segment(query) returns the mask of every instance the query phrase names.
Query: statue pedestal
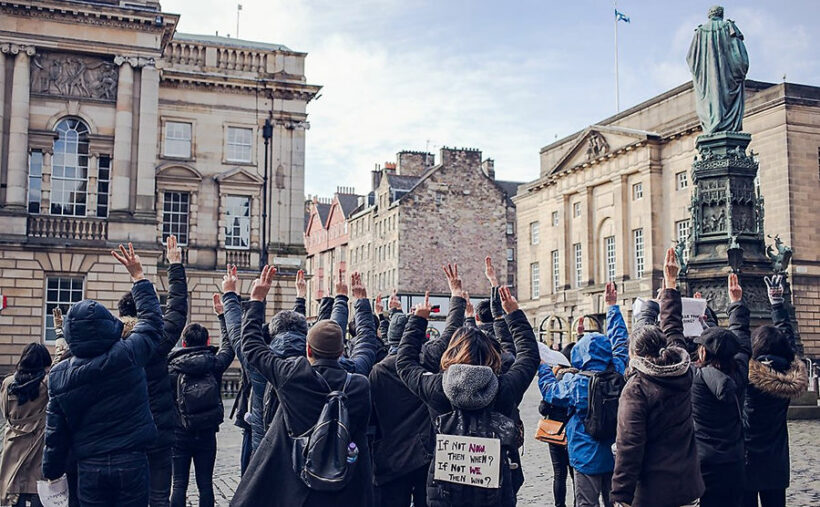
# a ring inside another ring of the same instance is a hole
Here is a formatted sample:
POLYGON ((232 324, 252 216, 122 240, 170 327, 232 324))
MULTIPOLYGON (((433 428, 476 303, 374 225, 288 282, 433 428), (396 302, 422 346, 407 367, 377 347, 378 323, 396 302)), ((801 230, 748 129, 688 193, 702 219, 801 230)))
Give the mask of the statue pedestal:
POLYGON ((770 308, 763 277, 772 274, 771 260, 766 255, 763 226, 763 201, 756 183, 758 164, 753 154, 747 154, 746 149, 752 137, 747 133, 722 132, 698 137, 697 144, 699 155, 693 163, 692 179, 695 186, 692 197, 690 239, 688 247, 689 257, 684 276, 684 288, 690 295, 700 291, 718 315, 725 317, 728 306, 727 277, 730 272, 727 251, 734 238, 743 251, 743 261, 738 276, 744 291, 744 299, 755 320, 770 319, 770 308))

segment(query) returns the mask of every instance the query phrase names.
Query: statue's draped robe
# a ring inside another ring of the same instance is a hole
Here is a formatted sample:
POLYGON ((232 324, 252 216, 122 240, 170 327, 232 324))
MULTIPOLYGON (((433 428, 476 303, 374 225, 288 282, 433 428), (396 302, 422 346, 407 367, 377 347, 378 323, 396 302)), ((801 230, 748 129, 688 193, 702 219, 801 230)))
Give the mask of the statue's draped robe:
POLYGON ((696 100, 696 110, 705 134, 727 131, 738 132, 742 130, 742 121, 744 110, 744 84, 749 62, 742 34, 732 21, 713 17, 707 22, 697 28, 686 60, 692 73, 696 100))

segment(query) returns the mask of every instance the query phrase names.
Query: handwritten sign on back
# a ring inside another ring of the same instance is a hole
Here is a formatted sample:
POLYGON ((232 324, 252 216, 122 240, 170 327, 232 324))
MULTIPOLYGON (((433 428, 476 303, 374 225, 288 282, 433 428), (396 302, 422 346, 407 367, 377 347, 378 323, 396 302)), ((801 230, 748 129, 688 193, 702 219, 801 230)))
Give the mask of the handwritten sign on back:
POLYGON ((500 469, 501 451, 500 440, 496 439, 442 434, 436 434, 436 446, 434 480, 487 488, 498 488, 500 480, 500 469))

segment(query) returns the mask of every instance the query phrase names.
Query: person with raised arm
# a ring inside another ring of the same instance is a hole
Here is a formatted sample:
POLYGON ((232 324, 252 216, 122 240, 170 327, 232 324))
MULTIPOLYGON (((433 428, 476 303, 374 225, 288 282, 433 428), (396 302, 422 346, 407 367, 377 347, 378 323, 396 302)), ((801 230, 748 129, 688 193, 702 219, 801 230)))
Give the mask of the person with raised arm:
POLYGON ((163 340, 162 313, 154 286, 145 277, 140 259, 129 242, 128 249, 121 245, 118 252, 111 252, 115 259, 126 267, 133 283, 132 293, 137 311, 137 321, 127 339, 122 339, 123 323, 97 301, 87 299, 75 304, 64 318, 63 333, 74 357, 54 365, 49 374, 49 399, 47 410, 45 445, 42 468, 43 476, 49 480, 56 480, 66 473, 66 460, 70 451, 78 463, 78 494, 81 505, 113 505, 135 507, 148 506, 150 485, 146 450, 157 438, 157 428, 150 410, 145 367, 163 340))
POLYGON ((441 358, 447 348, 454 333, 465 324, 465 314, 467 301, 464 297, 463 284, 458 272, 458 264, 446 264, 443 268, 451 294, 449 305, 449 311, 445 321, 445 329, 438 338, 434 338, 424 342, 421 349, 422 359, 422 365, 429 371, 433 373, 439 372, 441 358))

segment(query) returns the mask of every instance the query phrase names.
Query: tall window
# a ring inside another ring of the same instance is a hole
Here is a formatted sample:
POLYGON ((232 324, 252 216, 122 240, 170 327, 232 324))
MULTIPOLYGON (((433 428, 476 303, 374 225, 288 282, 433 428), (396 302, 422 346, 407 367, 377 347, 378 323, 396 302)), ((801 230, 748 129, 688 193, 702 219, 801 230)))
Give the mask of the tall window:
MULTIPOLYGON (((690 219, 675 222, 676 237, 678 243, 683 242, 684 245, 687 245, 690 231, 690 219)), ((688 248, 684 248, 683 253, 683 262, 687 262, 689 253, 688 248)))
POLYGON ((604 238, 604 245, 606 265, 606 281, 613 281, 615 277, 616 267, 615 236, 608 236, 604 238))
POLYGON ((575 270, 575 287, 578 288, 582 287, 583 283, 583 269, 582 248, 581 243, 574 243, 573 246, 574 266, 575 270))
POLYGON ((88 140, 89 129, 85 123, 77 119, 69 118, 58 122, 56 129, 59 138, 54 141, 52 164, 51 215, 86 216, 86 209, 89 147, 88 140))
POLYGON ((540 280, 539 265, 537 262, 530 264, 530 279, 531 295, 531 299, 536 299, 540 297, 540 280))
POLYGON ((644 242, 643 229, 641 228, 633 230, 633 240, 634 258, 635 264, 634 269, 636 278, 641 278, 644 273, 645 262, 644 253, 644 242))
POLYGON ((225 238, 226 248, 239 249, 250 249, 250 197, 246 196, 231 196, 226 196, 226 215, 225 238))
POLYGON ((97 201, 97 217, 107 217, 109 209, 109 191, 111 175, 111 158, 107 155, 101 155, 98 161, 97 201))
POLYGON ((514 233, 514 223, 512 222, 507 222, 506 234, 509 235, 513 235, 514 233))
POLYGON ((36 214, 40 213, 42 180, 42 173, 43 155, 41 151, 31 151, 29 158, 28 200, 28 213, 36 214))
POLYGON ((686 171, 676 173, 676 190, 684 189, 688 187, 688 175, 686 171))
POLYGON ((192 128, 192 123, 167 121, 165 125, 164 155, 169 157, 184 158, 191 158, 192 150, 191 151, 192 128))
POLYGON ((558 293, 560 290, 560 275, 559 254, 558 250, 553 250, 551 253, 552 275, 553 287, 553 293, 558 293))
POLYGON ((507 248, 507 261, 511 262, 512 261, 513 261, 515 257, 515 253, 514 248, 507 248))
POLYGON ((580 202, 577 202, 573 203, 573 216, 576 217, 580 217, 581 215, 581 204, 580 202))
POLYGON ((643 191, 642 182, 639 182, 632 185, 632 199, 634 200, 638 200, 642 198, 643 198, 643 191))
POLYGON ((231 162, 241 162, 250 163, 252 160, 253 134, 253 130, 250 128, 227 127, 226 159, 231 162))
POLYGON ((538 221, 530 222, 530 235, 531 245, 535 245, 539 244, 540 240, 540 224, 538 221))
POLYGON ((59 307, 65 316, 73 305, 83 299, 83 277, 75 277, 49 276, 47 279, 47 287, 45 303, 45 340, 52 341, 56 339, 55 329, 52 312, 54 308, 59 307))
POLYGON ((163 209, 162 240, 164 244, 167 237, 171 235, 175 235, 180 245, 187 245, 189 222, 189 194, 184 192, 164 192, 164 198, 163 209))
POLYGON ((551 222, 553 226, 558 226, 559 224, 559 216, 558 211, 553 211, 551 215, 551 222))

